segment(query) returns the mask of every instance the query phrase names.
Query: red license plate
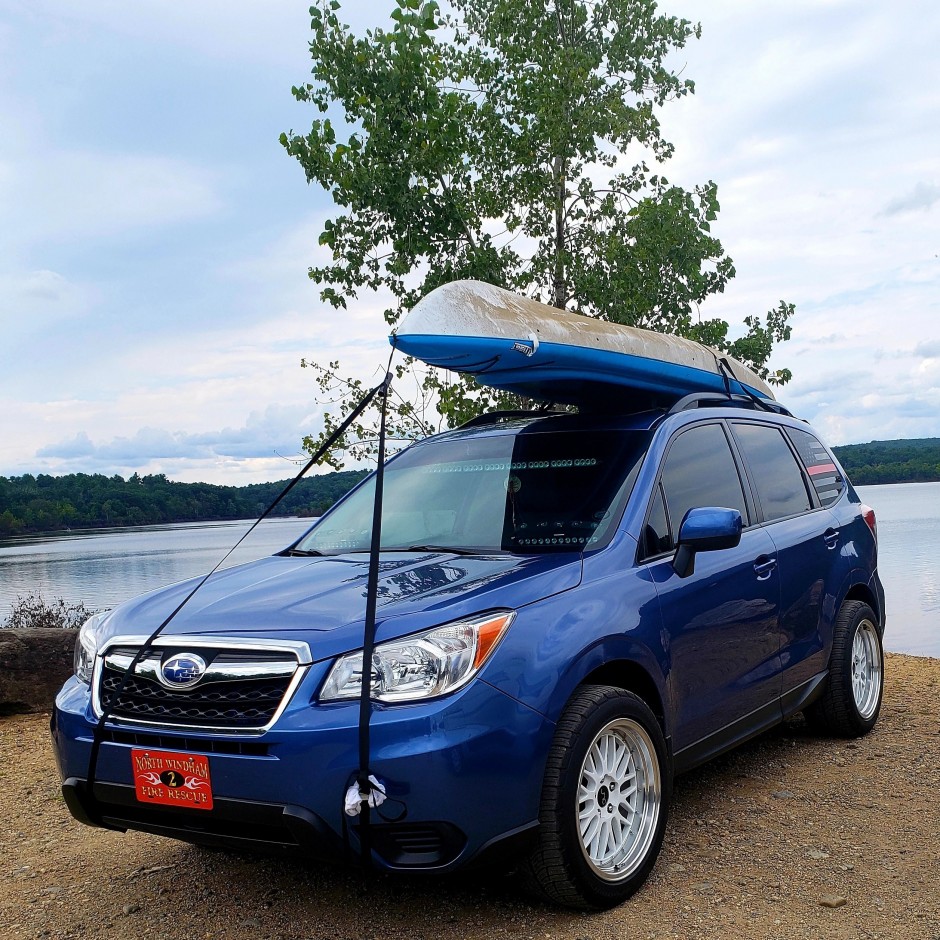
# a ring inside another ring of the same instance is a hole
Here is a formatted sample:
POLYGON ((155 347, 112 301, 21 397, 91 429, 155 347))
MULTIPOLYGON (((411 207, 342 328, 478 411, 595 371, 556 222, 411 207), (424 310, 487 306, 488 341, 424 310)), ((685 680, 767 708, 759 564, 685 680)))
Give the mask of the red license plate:
POLYGON ((213 809, 213 801, 208 757, 202 755, 145 749, 132 749, 131 754, 133 775, 137 799, 144 803, 158 804, 190 809, 209 810, 213 809))

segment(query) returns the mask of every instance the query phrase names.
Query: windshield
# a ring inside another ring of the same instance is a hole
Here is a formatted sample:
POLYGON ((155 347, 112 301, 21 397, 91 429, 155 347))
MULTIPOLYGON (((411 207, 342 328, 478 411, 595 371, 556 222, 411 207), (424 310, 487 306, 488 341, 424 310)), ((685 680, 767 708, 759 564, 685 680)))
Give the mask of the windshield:
MULTIPOLYGON (((549 433, 525 433, 435 440, 410 448, 386 466, 382 521, 382 550, 451 549, 485 553, 497 552, 528 553, 578 551, 607 540, 618 521, 645 449, 649 434, 632 431, 557 431, 549 433)), ((371 478, 317 524, 294 550, 328 554, 370 550, 375 478, 371 478)))

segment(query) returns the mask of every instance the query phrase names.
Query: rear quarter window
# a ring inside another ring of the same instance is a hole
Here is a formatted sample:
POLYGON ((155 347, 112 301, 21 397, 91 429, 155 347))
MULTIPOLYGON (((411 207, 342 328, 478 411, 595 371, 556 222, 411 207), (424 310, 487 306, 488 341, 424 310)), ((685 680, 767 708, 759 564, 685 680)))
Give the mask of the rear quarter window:
POLYGON ((787 428, 786 432, 798 453, 816 492, 822 506, 828 507, 837 501, 845 486, 844 479, 826 449, 814 435, 801 429, 787 428))

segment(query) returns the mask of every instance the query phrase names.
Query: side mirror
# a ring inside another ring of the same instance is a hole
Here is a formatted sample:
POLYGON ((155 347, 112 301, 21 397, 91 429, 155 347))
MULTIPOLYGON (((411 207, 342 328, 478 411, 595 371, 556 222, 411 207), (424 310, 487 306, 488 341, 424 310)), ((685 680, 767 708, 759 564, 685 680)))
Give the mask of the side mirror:
POLYGON ((694 560, 696 552, 721 550, 736 547, 739 543, 744 523, 739 510, 715 507, 689 509, 680 526, 677 549, 673 562, 673 566, 678 576, 684 578, 694 573, 694 560))

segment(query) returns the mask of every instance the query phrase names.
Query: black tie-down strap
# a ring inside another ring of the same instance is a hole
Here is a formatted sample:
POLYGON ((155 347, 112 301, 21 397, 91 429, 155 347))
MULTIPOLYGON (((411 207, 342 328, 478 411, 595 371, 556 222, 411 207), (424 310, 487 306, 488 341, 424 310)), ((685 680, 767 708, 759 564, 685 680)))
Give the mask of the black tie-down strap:
MULTIPOLYGON (((86 787, 89 797, 93 799, 93 791, 99 754, 106 723, 138 664, 151 650, 155 640, 192 598, 227 559, 287 495, 306 474, 346 432, 352 424, 374 399, 376 395, 381 393, 383 398, 382 415, 382 433, 380 437, 379 470, 381 474, 384 451, 384 433, 385 403, 392 376, 388 371, 383 382, 371 389, 310 459, 295 477, 291 480, 251 526, 220 560, 211 571, 206 574, 152 633, 138 651, 127 668, 111 698, 111 706, 104 706, 95 727, 90 755, 86 787)), ((377 493, 381 494, 381 475, 377 480, 377 493)), ((374 603, 373 599, 373 622, 372 635, 374 639, 374 603)), ((370 599, 374 597, 374 590, 370 590, 370 599)), ((365 736, 368 747, 368 729, 365 736)), ((377 502, 381 505, 380 494, 377 502)))
MULTIPOLYGON (((367 869, 371 866, 371 796, 375 785, 370 773, 370 738, 372 661, 375 643, 377 594, 381 543, 382 513, 384 486, 385 445, 388 381, 382 392, 372 531, 367 582, 366 603, 362 657, 359 721, 358 732, 359 767, 356 778, 362 800, 359 832, 362 863, 367 869)), ((379 785, 383 799, 385 795, 384 787, 379 785)))

